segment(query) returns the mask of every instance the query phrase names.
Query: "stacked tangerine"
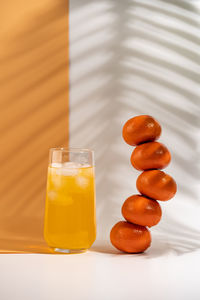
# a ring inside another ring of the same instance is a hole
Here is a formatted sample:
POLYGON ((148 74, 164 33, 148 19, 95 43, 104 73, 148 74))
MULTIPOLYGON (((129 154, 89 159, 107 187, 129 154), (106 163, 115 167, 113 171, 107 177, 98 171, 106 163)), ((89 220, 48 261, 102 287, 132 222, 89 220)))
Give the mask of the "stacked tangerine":
POLYGON ((156 141, 161 136, 161 126, 153 117, 146 115, 141 115, 130 119, 125 124, 123 128, 123 137, 126 143, 132 146, 136 146, 131 155, 131 163, 133 167, 142 172, 137 179, 136 185, 140 194, 136 195, 133 195, 126 199, 122 207, 122 214, 126 221, 120 221, 114 225, 110 233, 110 239, 113 246, 122 251, 129 253, 139 253, 144 251, 151 245, 151 235, 149 229, 146 227, 151 227, 157 224, 161 220, 162 212, 160 205, 157 200, 166 201, 172 198, 175 194, 177 190, 176 183, 172 177, 161 170, 167 166, 171 160, 171 156, 169 151, 165 145, 156 141))

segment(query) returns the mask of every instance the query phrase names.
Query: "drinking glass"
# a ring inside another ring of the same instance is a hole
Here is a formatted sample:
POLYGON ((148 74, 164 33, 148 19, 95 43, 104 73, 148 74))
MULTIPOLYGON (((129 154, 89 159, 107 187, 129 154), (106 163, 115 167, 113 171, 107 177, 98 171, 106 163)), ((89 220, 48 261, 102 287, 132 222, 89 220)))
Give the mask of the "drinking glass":
POLYGON ((44 236, 47 243, 55 252, 71 253, 76 252, 82 252, 91 247, 96 237, 96 223, 95 200, 95 185, 94 162, 94 152, 88 149, 62 148, 51 148, 50 153, 48 170, 46 204, 45 209, 44 236))

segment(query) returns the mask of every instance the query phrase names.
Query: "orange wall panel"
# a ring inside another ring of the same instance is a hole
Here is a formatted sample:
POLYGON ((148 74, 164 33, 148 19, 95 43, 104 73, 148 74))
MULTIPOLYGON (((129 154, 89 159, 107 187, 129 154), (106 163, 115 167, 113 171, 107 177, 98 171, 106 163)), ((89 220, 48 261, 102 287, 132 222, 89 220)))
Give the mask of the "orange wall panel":
POLYGON ((49 251, 43 239, 43 223, 45 199, 45 191, 48 160, 48 151, 50 147, 68 145, 68 9, 67 0, 56 1, 50 0, 41 1, 11 0, 3 0, 0 4, 0 17, 1 21, 0 38, 0 109, 1 113, 0 122, 0 231, 0 252, 45 252, 49 251))

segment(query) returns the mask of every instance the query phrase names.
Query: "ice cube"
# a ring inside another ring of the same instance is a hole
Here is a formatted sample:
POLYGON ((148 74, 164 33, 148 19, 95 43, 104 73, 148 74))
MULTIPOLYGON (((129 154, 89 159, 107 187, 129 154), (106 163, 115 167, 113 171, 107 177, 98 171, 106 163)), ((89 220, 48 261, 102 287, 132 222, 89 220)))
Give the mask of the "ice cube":
POLYGON ((62 175, 62 167, 51 167, 53 166, 49 167, 49 172, 52 176, 52 178, 54 178, 56 174, 57 175, 62 175))
POLYGON ((81 176, 77 176, 76 180, 76 184, 80 187, 82 188, 86 188, 89 184, 89 181, 87 177, 81 176))
POLYGON ((65 176, 76 176, 78 173, 78 168, 67 168, 63 167, 62 169, 61 167, 61 174, 65 176))
POLYGON ((61 168, 62 175, 67 176, 76 176, 78 173, 78 171, 81 166, 81 164, 74 162, 66 162, 62 164, 62 170, 61 168))
POLYGON ((49 200, 55 200, 57 196, 57 192, 52 190, 48 191, 48 194, 47 195, 49 200))
POLYGON ((61 168, 62 170, 62 163, 52 163, 50 167, 49 168, 49 172, 53 175, 62 175, 61 168))
POLYGON ((92 166, 88 164, 87 164, 83 164, 82 163, 81 168, 88 168, 92 166))
POLYGON ((87 168, 83 170, 84 176, 90 177, 94 176, 94 169, 91 167, 87 167, 87 168))
POLYGON ((81 164, 73 162, 67 162, 63 163, 52 163, 50 169, 51 174, 61 175, 68 176, 76 176, 78 174, 78 170, 81 166, 81 164))
POLYGON ((80 163, 74 162, 65 162, 64 164, 63 162, 63 167, 67 168, 71 168, 69 169, 74 168, 72 169, 76 168, 80 168, 82 165, 80 163))
POLYGON ((61 168, 62 167, 62 163, 53 163, 52 162, 51 167, 56 168, 61 168))

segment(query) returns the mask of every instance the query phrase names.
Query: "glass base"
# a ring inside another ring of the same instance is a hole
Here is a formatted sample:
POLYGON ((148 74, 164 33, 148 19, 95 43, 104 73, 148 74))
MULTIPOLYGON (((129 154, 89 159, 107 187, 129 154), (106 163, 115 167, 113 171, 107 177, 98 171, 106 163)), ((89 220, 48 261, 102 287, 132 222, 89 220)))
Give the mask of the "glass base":
POLYGON ((70 254, 83 253, 87 251, 87 249, 67 249, 57 248, 53 248, 53 251, 56 253, 70 254))

